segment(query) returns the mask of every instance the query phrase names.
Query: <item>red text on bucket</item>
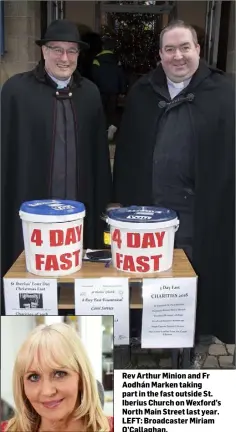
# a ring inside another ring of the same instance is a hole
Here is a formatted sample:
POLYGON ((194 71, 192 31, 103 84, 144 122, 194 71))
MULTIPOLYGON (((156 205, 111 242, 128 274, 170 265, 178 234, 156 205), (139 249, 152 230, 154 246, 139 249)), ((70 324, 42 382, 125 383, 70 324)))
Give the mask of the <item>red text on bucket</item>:
MULTIPOLYGON (((62 246, 66 246, 71 244, 75 244, 81 240, 82 225, 74 227, 68 228, 65 230, 49 230, 49 243, 50 247, 62 246)), ((31 236, 31 242, 36 244, 36 246, 42 246, 43 242, 42 235, 42 231, 39 229, 34 229, 31 236)))
POLYGON ((83 233, 82 224, 77 226, 71 227, 64 229, 51 229, 47 231, 46 238, 42 230, 38 228, 33 230, 30 238, 30 242, 34 250, 35 268, 39 271, 50 271, 69 270, 72 268, 78 267, 80 262, 81 246, 81 241, 83 233), (70 245, 74 245, 78 246, 72 249, 67 249, 70 245), (36 252, 35 247, 42 250, 36 252), (55 248, 59 251, 56 254, 55 248))
POLYGON ((144 272, 159 271, 160 266, 160 262, 163 256, 162 252, 163 248, 163 244, 166 232, 165 231, 140 233, 136 232, 126 232, 123 236, 119 229, 115 229, 112 234, 112 243, 116 245, 115 249, 119 249, 119 252, 116 250, 114 256, 116 269, 117 268, 124 271, 146 273, 144 272), (132 254, 132 249, 136 251, 140 249, 140 256, 136 253, 132 254), (157 254, 155 253, 158 247, 159 249, 157 254), (150 254, 150 249, 154 250, 150 254))
POLYGON ((160 262, 161 257, 162 259, 162 254, 158 255, 148 256, 140 256, 134 257, 131 255, 124 255, 116 252, 115 257, 116 263, 116 267, 124 271, 137 272, 149 272, 152 267, 153 271, 159 271, 160 262))
MULTIPOLYGON (((161 232, 156 232, 154 233, 150 232, 146 233, 128 232, 126 234, 126 244, 122 247, 132 248, 139 248, 143 249, 148 248, 153 248, 162 247, 165 234, 165 231, 161 232)), ((121 233, 119 229, 115 229, 112 235, 112 241, 117 243, 117 247, 120 249, 122 246, 122 239, 121 233)))
POLYGON ((35 264, 36 270, 52 271, 67 270, 71 269, 73 265, 73 267, 77 267, 79 264, 80 252, 82 251, 78 250, 71 253, 66 253, 59 255, 60 256, 47 254, 48 255, 39 254, 35 254, 35 264))

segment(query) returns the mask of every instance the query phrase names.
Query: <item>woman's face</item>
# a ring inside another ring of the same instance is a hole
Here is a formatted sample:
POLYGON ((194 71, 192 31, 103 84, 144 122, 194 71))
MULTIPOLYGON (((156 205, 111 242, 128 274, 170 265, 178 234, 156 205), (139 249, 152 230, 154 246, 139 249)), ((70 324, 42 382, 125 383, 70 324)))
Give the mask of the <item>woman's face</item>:
POLYGON ((75 409, 78 396, 79 382, 79 377, 78 373, 66 368, 52 369, 45 365, 41 365, 39 371, 38 366, 39 362, 33 361, 29 369, 24 376, 24 388, 26 396, 33 408, 41 417, 43 419, 54 422, 66 419, 75 409))

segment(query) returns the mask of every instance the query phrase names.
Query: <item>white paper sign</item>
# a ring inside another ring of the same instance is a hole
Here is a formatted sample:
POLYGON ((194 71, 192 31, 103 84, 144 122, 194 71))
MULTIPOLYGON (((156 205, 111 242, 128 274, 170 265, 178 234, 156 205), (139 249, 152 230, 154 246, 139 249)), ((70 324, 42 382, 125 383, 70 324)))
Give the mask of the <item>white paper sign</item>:
POLYGON ((4 291, 6 315, 58 315, 58 305, 57 284, 57 280, 53 279, 16 279, 4 278, 4 291))
POLYGON ((114 345, 129 345, 129 291, 128 278, 101 278, 95 279, 89 278, 91 279, 75 279, 75 315, 114 315, 114 345))
POLYGON ((191 278, 177 278, 143 279, 143 286, 142 290, 143 300, 143 308, 142 329, 141 344, 142 348, 182 348, 193 347, 194 342, 196 307, 197 279, 196 276, 191 278))

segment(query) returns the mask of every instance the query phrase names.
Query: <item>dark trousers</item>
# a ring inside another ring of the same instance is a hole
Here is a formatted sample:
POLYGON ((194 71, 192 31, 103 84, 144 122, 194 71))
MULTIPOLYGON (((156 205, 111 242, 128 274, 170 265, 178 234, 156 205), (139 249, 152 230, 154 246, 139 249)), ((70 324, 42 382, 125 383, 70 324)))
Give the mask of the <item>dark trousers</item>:
POLYGON ((103 94, 105 93, 101 94, 101 95, 104 111, 106 118, 107 124, 107 128, 111 125, 113 125, 117 127, 117 111, 116 113, 117 105, 117 95, 115 94, 103 94))

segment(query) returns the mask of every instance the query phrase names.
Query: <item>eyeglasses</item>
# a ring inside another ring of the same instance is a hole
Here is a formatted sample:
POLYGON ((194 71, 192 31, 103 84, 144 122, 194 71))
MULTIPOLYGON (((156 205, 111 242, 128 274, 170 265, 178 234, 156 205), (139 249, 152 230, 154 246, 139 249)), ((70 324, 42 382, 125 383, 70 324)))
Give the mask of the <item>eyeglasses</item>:
POLYGON ((71 48, 67 50, 64 50, 66 49, 60 47, 47 45, 46 47, 52 51, 52 53, 59 57, 60 56, 64 55, 65 52, 69 58, 70 55, 71 57, 74 56, 78 55, 79 51, 80 50, 75 48, 71 48))

